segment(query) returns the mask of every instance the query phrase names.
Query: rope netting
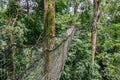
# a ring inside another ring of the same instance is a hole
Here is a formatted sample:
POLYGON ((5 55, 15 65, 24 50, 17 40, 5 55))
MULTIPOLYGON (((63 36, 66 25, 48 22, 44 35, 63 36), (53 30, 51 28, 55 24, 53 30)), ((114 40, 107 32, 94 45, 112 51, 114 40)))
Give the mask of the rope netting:
POLYGON ((64 67, 65 61, 67 57, 67 52, 73 36, 77 28, 73 27, 69 29, 67 29, 67 30, 62 38, 60 40, 58 45, 58 42, 55 48, 51 50, 47 50, 43 51, 39 41, 39 39, 34 46, 30 47, 23 46, 19 45, 12 44, 7 47, 3 49, 0 49, 0 80, 44 80, 47 75, 50 74, 51 79, 54 80, 59 80, 61 73, 64 67), (45 62, 44 59, 44 55, 46 52, 54 55, 53 58, 53 63, 51 64, 52 68, 51 71, 45 74, 44 73, 45 62), (15 50, 14 61, 11 57, 13 56, 9 53, 11 53, 11 49, 14 47, 15 47, 15 50))

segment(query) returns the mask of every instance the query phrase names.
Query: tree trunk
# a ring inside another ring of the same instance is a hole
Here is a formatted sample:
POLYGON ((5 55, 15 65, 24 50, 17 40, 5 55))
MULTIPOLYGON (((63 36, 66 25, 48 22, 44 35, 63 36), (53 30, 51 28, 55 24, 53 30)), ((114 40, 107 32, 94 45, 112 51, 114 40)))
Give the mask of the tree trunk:
POLYGON ((94 6, 93 19, 92 27, 91 38, 92 52, 92 62, 94 63, 95 56, 96 48, 96 40, 97 28, 98 14, 99 7, 100 1, 101 0, 94 0, 94 6))
POLYGON ((27 12, 29 15, 29 4, 28 0, 26 0, 27 4, 27 12))
MULTIPOLYGON (((51 49, 53 49, 55 46, 55 0, 44 0, 44 11, 45 9, 44 16, 44 50, 51 49)), ((46 75, 45 80, 52 80, 52 78, 50 74, 51 71, 53 66, 52 64, 53 60, 53 54, 54 56, 53 52, 45 52, 44 57, 45 62, 44 69, 44 74, 46 75)))
MULTIPOLYGON (((11 49, 12 55, 11 54, 12 60, 12 64, 13 68, 12 75, 12 80, 15 76, 15 72, 16 68, 14 57, 15 53, 15 50, 14 45, 11 49)), ((14 44, 14 39, 13 30, 10 37, 11 44, 14 44)))

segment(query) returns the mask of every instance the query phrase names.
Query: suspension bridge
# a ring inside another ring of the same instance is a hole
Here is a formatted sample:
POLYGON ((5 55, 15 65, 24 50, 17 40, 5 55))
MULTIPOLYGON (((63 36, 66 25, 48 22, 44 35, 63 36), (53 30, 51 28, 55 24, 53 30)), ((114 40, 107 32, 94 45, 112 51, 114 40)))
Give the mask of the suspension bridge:
POLYGON ((68 29, 67 29, 64 34, 64 37, 61 38, 59 42, 54 49, 50 50, 48 49, 43 51, 41 46, 39 40, 37 41, 35 45, 29 48, 29 47, 22 46, 18 45, 17 46, 13 44, 8 47, 4 49, 0 49, 0 80, 59 80, 63 69, 64 69, 65 62, 67 57, 67 53, 69 49, 70 44, 75 33, 76 29, 76 27, 72 27, 68 29), (52 65, 51 63, 52 68, 49 72, 45 73, 44 72, 45 63, 44 59, 44 55, 46 52, 55 55, 51 58, 53 58, 52 65), (12 62, 11 57, 12 55, 10 54, 12 46, 13 47, 15 47, 16 51, 15 55, 18 55, 13 57, 15 57, 13 61, 12 62), (13 75, 13 66, 16 69, 14 69, 15 71, 13 75), (51 79, 46 79, 46 76, 49 76, 50 78, 51 79), (23 54, 22 56, 20 55, 23 54), (23 49, 24 47, 24 51, 23 49), (18 48, 20 49, 17 49, 18 48))

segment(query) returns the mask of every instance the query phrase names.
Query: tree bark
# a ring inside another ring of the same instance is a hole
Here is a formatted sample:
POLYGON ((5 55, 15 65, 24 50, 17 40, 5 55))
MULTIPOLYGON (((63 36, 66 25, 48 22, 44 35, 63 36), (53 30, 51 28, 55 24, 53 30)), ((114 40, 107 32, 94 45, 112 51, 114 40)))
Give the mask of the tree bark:
POLYGON ((92 62, 94 63, 95 58, 96 46, 96 40, 97 28, 98 14, 99 7, 100 1, 101 0, 94 0, 94 4, 93 15, 93 19, 92 26, 91 39, 92 53, 92 62))
MULTIPOLYGON (((14 57, 15 53, 15 48, 14 45, 11 49, 12 55, 11 54, 12 60, 12 64, 13 68, 12 75, 12 80, 15 76, 15 72, 16 68, 14 57)), ((11 44, 14 44, 14 39, 13 30, 10 37, 11 44)))
MULTIPOLYGON (((44 50, 50 49, 50 50, 54 48, 55 46, 55 0, 44 0, 44 11, 45 9, 44 16, 44 50)), ((44 57, 45 62, 44 69, 44 74, 46 75, 45 80, 52 80, 52 78, 50 74, 51 71, 53 66, 52 64, 53 60, 53 56, 54 56, 53 52, 45 52, 44 57)))

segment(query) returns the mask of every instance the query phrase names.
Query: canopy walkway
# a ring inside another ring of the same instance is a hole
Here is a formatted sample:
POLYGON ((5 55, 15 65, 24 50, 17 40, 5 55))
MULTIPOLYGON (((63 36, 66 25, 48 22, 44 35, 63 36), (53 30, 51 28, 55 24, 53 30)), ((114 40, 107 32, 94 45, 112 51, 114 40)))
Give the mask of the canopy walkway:
POLYGON ((65 33, 65 38, 62 37, 54 49, 50 50, 45 50, 44 52, 40 46, 40 42, 38 41, 35 45, 30 48, 24 47, 25 49, 24 51, 21 46, 12 45, 11 45, 6 49, 1 49, 0 52, 0 80, 45 80, 45 77, 49 75, 51 78, 51 80, 59 80, 59 79, 61 75, 61 73, 64 67, 67 56, 67 53, 71 42, 73 37, 76 30, 76 27, 72 27, 72 28, 67 29, 65 33), (48 72, 44 74, 44 64, 45 66, 44 57, 44 53, 47 53, 45 52, 49 52, 54 55, 53 59, 53 63, 51 64, 52 68, 51 71, 48 72), (12 56, 8 53, 10 53, 12 47, 14 47, 16 46, 16 55, 24 54, 24 56, 15 56, 15 59, 12 61, 10 56, 12 56), (13 68, 15 65, 15 72, 13 75, 13 68), (22 57, 23 60, 19 60, 22 58, 19 58, 22 57), (22 62, 24 59, 24 61, 26 61, 27 62, 22 62), (18 50, 17 48, 18 46, 19 48, 18 50), (15 61, 18 60, 20 61, 15 61), (27 51, 29 52, 26 52, 27 51))

